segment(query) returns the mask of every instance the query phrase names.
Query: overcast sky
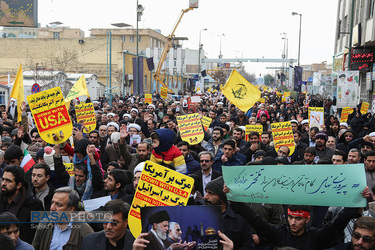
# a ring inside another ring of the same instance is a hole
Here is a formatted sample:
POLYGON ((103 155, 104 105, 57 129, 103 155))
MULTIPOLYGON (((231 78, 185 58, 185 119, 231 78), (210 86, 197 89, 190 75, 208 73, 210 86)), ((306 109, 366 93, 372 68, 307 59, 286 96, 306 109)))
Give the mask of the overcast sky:
MULTIPOLYGON (((337 0, 234 0, 230 1, 218 0, 200 0, 199 8, 186 13, 176 31, 175 36, 188 37, 188 41, 182 42, 185 48, 197 49, 199 42, 199 31, 207 27, 207 31, 202 31, 201 42, 208 58, 218 58, 220 45, 220 34, 224 34, 221 42, 223 58, 241 57, 246 58, 281 58, 284 44, 280 34, 284 32, 287 33, 288 43, 288 57, 297 59, 298 51, 299 16, 291 16, 292 12, 302 13, 301 64, 319 63, 325 61, 332 63, 336 27, 337 9, 337 0)), ((136 27, 136 0, 39 0, 39 22, 43 26, 54 21, 59 21, 72 28, 79 28, 85 31, 85 35, 89 36, 89 28, 110 28, 112 23, 122 22, 127 23, 136 27)), ((160 29, 163 35, 169 34, 182 9, 188 8, 188 0, 138 0, 145 7, 144 14, 138 28, 160 29)), ((280 64, 248 63, 246 67, 249 72, 258 74, 273 71, 264 71, 265 66, 281 66, 280 64)))

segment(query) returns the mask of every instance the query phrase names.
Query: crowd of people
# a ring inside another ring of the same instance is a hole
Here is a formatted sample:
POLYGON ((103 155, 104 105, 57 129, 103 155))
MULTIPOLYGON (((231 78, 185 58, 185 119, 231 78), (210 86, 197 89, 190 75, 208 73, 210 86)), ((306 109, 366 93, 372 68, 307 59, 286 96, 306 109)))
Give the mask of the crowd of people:
MULTIPOLYGON (((258 102, 249 110, 244 113, 218 92, 201 94, 199 103, 191 103, 190 98, 164 99, 157 94, 153 95, 152 103, 145 103, 143 96, 115 96, 109 100, 103 97, 93 102, 96 119, 96 130, 86 133, 84 122, 77 122, 74 106, 79 101, 73 100, 68 110, 73 124, 72 137, 63 143, 47 144, 28 118, 29 109, 25 102, 21 104, 22 122, 17 123, 17 109, 13 102, 7 110, 1 106, 1 130, 0 165, 1 177, 0 220, 0 250, 4 246, 19 249, 194 249, 196 243, 183 241, 181 227, 163 214, 155 215, 151 221, 152 230, 141 234, 135 240, 128 228, 128 214, 141 176, 145 161, 149 160, 193 178, 195 182, 187 205, 216 205, 221 207, 223 227, 219 234, 224 249, 296 249, 375 249, 375 211, 369 206, 362 208, 351 208, 279 204, 230 202, 227 198, 228 189, 222 175, 222 166, 262 165, 295 165, 364 164, 367 186, 361 193, 368 203, 374 200, 375 184, 375 119, 370 113, 360 114, 361 106, 354 108, 347 121, 340 122, 334 100, 299 93, 295 99, 282 102, 282 97, 277 90, 262 91, 263 103, 258 102), (101 207, 101 211, 113 211, 113 217, 111 223, 93 224, 81 223, 79 228, 70 223, 31 224, 30 211, 84 211, 83 201, 110 195, 111 200, 101 207), (176 117, 195 113, 212 119, 202 141, 193 145, 181 139, 176 117), (295 145, 294 153, 285 144, 275 150, 271 127, 272 123, 290 121, 295 145), (319 127, 309 127, 308 107, 324 107, 324 123, 319 127), (25 156, 25 149, 36 162, 26 173, 20 165, 25 156), (262 125, 262 133, 252 131, 246 136, 246 125, 262 125), (73 163, 74 175, 68 172, 64 163, 73 163)), ((55 135, 55 142, 59 141, 59 135, 55 135)))

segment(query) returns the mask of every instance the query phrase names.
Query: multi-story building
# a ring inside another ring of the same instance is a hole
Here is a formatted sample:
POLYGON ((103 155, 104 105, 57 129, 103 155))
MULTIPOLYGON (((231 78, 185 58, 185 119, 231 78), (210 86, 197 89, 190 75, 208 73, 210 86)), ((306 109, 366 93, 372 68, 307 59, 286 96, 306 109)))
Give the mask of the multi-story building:
MULTIPOLYGON (((124 49, 134 54, 136 53, 136 49, 137 43, 136 44, 137 30, 135 29, 126 28, 122 29, 100 29, 94 28, 90 30, 92 38, 105 38, 108 36, 108 32, 111 31, 112 39, 121 39, 124 49)), ((138 53, 141 55, 145 55, 146 48, 163 48, 166 41, 166 36, 162 35, 160 30, 144 29, 138 29, 138 53)))
MULTIPOLYGON (((45 28, 4 28, 3 33, 7 35, 0 39, 0 47, 8 49, 0 50, 0 74, 6 75, 10 73, 12 82, 20 63, 25 70, 36 72, 42 70, 50 70, 68 73, 75 73, 88 72, 98 77, 98 82, 106 84, 109 80, 107 73, 109 62, 109 52, 107 48, 111 47, 111 77, 111 87, 116 87, 112 92, 119 93, 124 93, 127 85, 127 91, 132 93, 133 89, 128 86, 133 86, 133 59, 136 53, 136 30, 127 28, 121 29, 91 29, 91 37, 83 37, 83 31, 60 26, 55 23, 45 28), (111 31, 111 39, 108 38, 109 31, 111 31), (21 38, 33 38, 31 39, 19 39, 21 38)), ((198 50, 182 49, 178 39, 174 40, 173 47, 169 53, 163 68, 173 86, 177 88, 185 83, 186 79, 198 74, 198 50)), ((147 57, 154 56, 155 68, 156 68, 167 38, 159 30, 145 29, 139 29, 138 49, 139 55, 147 57)), ((148 69, 145 59, 143 64, 144 72, 144 90, 147 94, 152 91, 153 78, 151 73, 148 69)), ((204 51, 201 51, 201 58, 204 58, 204 51)), ((205 65, 201 65, 203 70, 205 65)))
POLYGON ((363 0, 359 1, 351 0, 338 0, 336 31, 336 36, 334 52, 333 71, 343 71, 360 70, 360 99, 372 103, 372 98, 373 82, 375 76, 374 72, 372 75, 372 79, 366 81, 366 75, 368 79, 368 73, 373 72, 373 56, 375 49, 375 20, 374 16, 375 12, 375 0, 363 0))
POLYGON ((84 39, 85 35, 83 30, 76 28, 72 28, 65 26, 59 26, 63 23, 59 22, 54 22, 44 27, 33 28, 31 27, 4 27, 0 34, 2 38, 48 38, 52 39, 69 38, 84 39))

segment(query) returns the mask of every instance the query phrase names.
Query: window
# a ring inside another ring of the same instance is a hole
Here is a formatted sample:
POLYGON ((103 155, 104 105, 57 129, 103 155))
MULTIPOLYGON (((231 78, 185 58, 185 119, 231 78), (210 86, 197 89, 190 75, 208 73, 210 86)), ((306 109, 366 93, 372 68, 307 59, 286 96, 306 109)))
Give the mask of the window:
POLYGON ((0 104, 5 104, 5 91, 0 91, 0 104))
POLYGON ((141 42, 141 36, 138 36, 138 42, 141 42))
POLYGON ((122 36, 121 37, 122 41, 125 42, 126 42, 126 36, 124 35, 122 36))
POLYGON ((375 0, 369 0, 368 2, 369 4, 368 9, 368 13, 367 17, 370 18, 372 18, 374 16, 375 0))
POLYGON ((134 36, 129 36, 129 40, 130 42, 134 42, 134 36))
POLYGON ((55 39, 59 39, 60 37, 60 32, 53 32, 53 38, 55 39))

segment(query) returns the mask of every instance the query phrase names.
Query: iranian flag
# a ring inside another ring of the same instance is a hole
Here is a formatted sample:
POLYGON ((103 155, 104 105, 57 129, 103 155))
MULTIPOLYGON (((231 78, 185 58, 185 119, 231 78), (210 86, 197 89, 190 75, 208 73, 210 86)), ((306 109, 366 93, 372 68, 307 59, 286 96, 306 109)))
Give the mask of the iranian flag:
POLYGON ((32 167, 33 167, 34 164, 35 166, 35 162, 27 150, 25 148, 24 155, 24 156, 20 166, 23 168, 25 173, 32 167))

